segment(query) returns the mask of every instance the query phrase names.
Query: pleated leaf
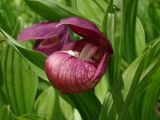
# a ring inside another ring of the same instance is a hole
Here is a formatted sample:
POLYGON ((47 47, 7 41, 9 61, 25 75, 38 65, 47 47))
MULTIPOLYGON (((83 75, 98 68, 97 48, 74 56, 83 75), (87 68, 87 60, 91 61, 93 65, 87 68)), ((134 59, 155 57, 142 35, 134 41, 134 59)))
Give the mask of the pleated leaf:
MULTIPOLYGON (((123 79, 125 81, 122 81, 122 79, 119 79, 120 81, 118 82, 120 83, 115 86, 113 86, 114 88, 114 90, 108 93, 108 96, 107 94, 106 99, 103 104, 102 111, 100 115, 100 119, 98 120, 114 120, 118 119, 118 114, 120 114, 121 113, 118 113, 122 111, 121 107, 122 108, 127 106, 121 106, 125 104, 124 102, 124 98, 125 100, 129 91, 133 81, 134 81, 133 79, 135 79, 135 83, 136 81, 137 83, 137 79, 133 77, 135 76, 139 76, 136 74, 141 73, 140 67, 138 67, 142 65, 142 63, 141 62, 144 56, 142 54, 142 56, 136 59, 128 68, 125 74, 125 77, 123 79), (121 85, 125 84, 124 85, 124 86, 121 85), (122 88, 122 92, 121 90, 122 88), (133 72, 130 72, 131 71, 133 72), (123 88, 124 87, 126 88, 123 88)), ((127 101, 126 104, 128 103, 127 101)), ((125 116, 120 116, 123 117, 125 116)))
POLYGON ((107 3, 103 0, 75 0, 75 2, 74 0, 75 4, 74 8, 84 16, 89 19, 93 21, 96 21, 96 23, 101 24, 104 16, 104 13, 106 9, 107 3))
POLYGON ((25 1, 28 5, 30 8, 43 17, 50 20, 59 20, 63 18, 66 18, 72 16, 81 16, 80 14, 76 12, 72 9, 64 5, 59 3, 58 1, 54 0, 25 0, 25 1))
POLYGON ((108 14, 108 22, 107 26, 106 30, 107 28, 107 33, 108 37, 112 44, 113 48, 113 53, 115 54, 113 54, 108 67, 108 73, 110 86, 111 88, 113 84, 117 84, 117 80, 118 82, 120 78, 122 73, 122 68, 121 70, 122 64, 121 62, 122 58, 122 52, 121 48, 122 44, 121 39, 121 14, 118 12, 114 13, 116 14, 108 14))
POLYGON ((35 74, 28 65, 26 61, 10 46, 8 46, 1 52, 2 54, 1 53, 2 60, 1 58, 1 63, 3 78, 3 82, 5 94, 6 95, 8 100, 8 104, 10 105, 12 111, 17 115, 21 115, 25 113, 30 113, 32 109, 34 101, 36 95, 37 87, 37 77, 35 74))
POLYGON ((44 120, 44 119, 36 115, 28 114, 24 114, 26 115, 23 115, 15 119, 16 120, 44 120))
POLYGON ((73 106, 78 110, 81 115, 82 119, 87 120, 97 120, 99 116, 101 109, 101 104, 97 97, 95 95, 92 91, 89 92, 81 94, 61 94, 62 97, 73 106))
POLYGON ((13 117, 9 108, 9 106, 4 106, 0 108, 0 120, 11 120, 12 118, 13 117))
POLYGON ((50 87, 45 90, 40 95, 37 99, 35 103, 35 105, 34 110, 36 114, 46 120, 72 120, 73 118, 73 110, 71 106, 67 103, 64 101, 62 101, 62 98, 60 98, 56 91, 52 88, 54 87, 50 87))
MULTIPOLYGON (((134 100, 136 100, 139 95, 143 93, 145 89, 150 85, 148 81, 148 80, 153 74, 155 72, 159 69, 160 64, 158 56, 159 56, 160 52, 160 39, 156 39, 153 43, 150 44, 150 47, 147 47, 145 51, 131 64, 123 74, 121 82, 121 84, 120 85, 120 81, 109 94, 109 97, 106 97, 106 99, 103 105, 102 110, 100 117, 100 120, 112 120, 116 119, 121 120, 129 119, 127 115, 129 107, 134 100)), ((131 109, 134 110, 134 108, 131 109)))
POLYGON ((146 41, 145 36, 144 29, 140 20, 140 19, 137 18, 136 22, 136 26, 135 41, 136 55, 137 56, 138 56, 142 53, 146 46, 146 41))
POLYGON ((102 104, 106 95, 106 93, 109 89, 109 84, 108 80, 107 75, 104 75, 100 81, 97 85, 94 90, 95 92, 95 94, 100 101, 102 104))
POLYGON ((123 0, 122 3, 123 7, 122 8, 122 32, 121 30, 122 34, 122 51, 124 59, 129 63, 131 63, 136 57, 136 51, 135 38, 136 22, 136 17, 138 5, 138 0, 123 0))
POLYGON ((46 56, 44 54, 28 49, 21 45, 15 40, 6 33, 1 29, 0 30, 0 39, 3 40, 7 41, 8 43, 9 44, 24 58, 35 72, 36 74, 45 80, 48 80, 44 71, 44 62, 46 58, 46 56))
POLYGON ((159 77, 160 79, 160 73, 159 75, 160 70, 159 68, 159 70, 155 72, 151 78, 151 82, 150 86, 146 89, 145 95, 143 99, 144 99, 143 101, 141 111, 142 109, 141 114, 142 112, 140 120, 150 120, 155 119, 155 120, 157 119, 158 120, 158 116, 156 114, 156 109, 157 109, 156 107, 160 91, 160 81, 159 77))

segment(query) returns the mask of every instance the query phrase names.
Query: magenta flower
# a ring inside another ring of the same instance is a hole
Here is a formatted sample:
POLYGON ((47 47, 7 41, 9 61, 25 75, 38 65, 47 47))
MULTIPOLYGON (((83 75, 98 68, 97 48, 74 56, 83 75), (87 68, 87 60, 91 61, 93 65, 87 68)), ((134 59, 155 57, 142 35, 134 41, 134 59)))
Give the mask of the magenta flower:
POLYGON ((20 34, 18 38, 20 42, 22 42, 28 40, 35 40, 36 42, 34 48, 35 50, 46 54, 49 55, 54 52, 60 50, 63 46, 65 44, 69 42, 70 42, 70 35, 68 31, 67 32, 67 27, 64 25, 56 27, 57 23, 49 22, 43 22, 35 24, 32 27, 28 28, 27 28, 20 34))
POLYGON ((61 91, 65 93, 80 93, 88 91, 92 89, 99 81, 105 72, 110 57, 112 53, 112 48, 109 42, 105 37, 103 33, 102 34, 96 26, 96 25, 91 22, 90 21, 74 17, 70 17, 72 18, 65 19, 61 21, 60 22, 57 26, 57 27, 61 27, 65 25, 69 27, 72 31, 78 34, 83 38, 76 42, 72 42, 68 44, 65 44, 61 50, 53 53, 48 57, 45 63, 45 71, 49 80, 50 80, 51 84, 61 91))
POLYGON ((100 32, 96 25, 91 22, 90 21, 75 17, 67 18, 59 22, 61 23, 45 22, 35 24, 31 27, 26 29, 20 34, 19 38, 20 42, 28 40, 35 40, 36 42, 34 49, 43 53, 49 55, 45 63, 45 70, 46 74, 52 85, 61 91, 65 93, 80 93, 88 91, 92 89, 99 81, 105 72, 106 70, 109 59, 112 53, 112 48, 109 42, 102 32, 100 32), (81 37, 80 41, 72 42, 70 40, 70 32, 69 28, 74 32, 80 35, 81 37))

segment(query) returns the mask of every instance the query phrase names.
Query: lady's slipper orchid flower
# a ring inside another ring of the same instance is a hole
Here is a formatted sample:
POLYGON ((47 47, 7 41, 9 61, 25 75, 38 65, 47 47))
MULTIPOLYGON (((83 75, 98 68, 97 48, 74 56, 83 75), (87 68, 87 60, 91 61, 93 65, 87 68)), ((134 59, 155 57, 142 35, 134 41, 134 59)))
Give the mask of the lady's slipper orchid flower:
POLYGON ((65 25, 69 27, 72 31, 78 34, 82 37, 84 37, 82 39, 78 41, 65 44, 61 50, 53 53, 48 57, 45 63, 45 71, 47 75, 48 78, 52 84, 54 86, 60 90, 65 93, 80 93, 88 91, 92 89, 99 81, 105 72, 109 59, 112 53, 112 48, 108 40, 107 40, 102 32, 100 32, 96 25, 91 22, 90 21, 75 17, 70 18, 59 21, 61 22, 55 26, 57 27, 61 27, 65 25))
POLYGON ((94 87, 99 81, 105 72, 109 59, 112 53, 112 48, 109 42, 105 37, 103 33, 100 32, 96 25, 91 22, 90 21, 75 17, 73 17, 66 19, 62 20, 60 23, 46 22, 35 24, 31 27, 26 29, 20 34, 19 38, 20 42, 33 39, 36 40, 36 45, 35 43, 34 49, 43 53, 49 55, 45 63, 45 71, 49 80, 52 84, 54 86, 60 90, 65 93, 80 93, 88 91, 94 87), (78 34, 83 38, 78 41, 74 42, 70 42, 70 33, 67 26, 74 32, 78 34))
POLYGON ((19 36, 19 41, 22 42, 28 40, 36 40, 36 42, 34 48, 34 49, 38 51, 46 54, 49 55, 54 52, 60 50, 63 46, 65 44, 69 42, 70 42, 70 35, 68 31, 67 32, 67 27, 64 25, 57 27, 56 28, 57 23, 49 22, 43 22, 41 23, 35 24, 31 27, 30 28, 26 28, 19 36))

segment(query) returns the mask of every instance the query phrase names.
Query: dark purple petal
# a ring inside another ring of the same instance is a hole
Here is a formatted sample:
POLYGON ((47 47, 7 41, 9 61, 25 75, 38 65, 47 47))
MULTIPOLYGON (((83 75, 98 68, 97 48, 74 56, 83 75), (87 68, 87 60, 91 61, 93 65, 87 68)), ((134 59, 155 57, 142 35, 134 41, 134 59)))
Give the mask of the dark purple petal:
POLYGON ((44 53, 48 55, 49 55, 56 51, 61 50, 61 49, 63 46, 71 41, 70 38, 70 34, 65 25, 60 26, 56 27, 57 23, 49 22, 41 22, 43 23, 38 23, 33 25, 32 27, 28 28, 27 28, 20 34, 18 39, 22 42, 26 40, 30 40, 31 39, 36 40, 34 48, 34 50, 44 53))
POLYGON ((87 20, 80 18, 75 17, 71 17, 71 18, 61 20, 61 21, 57 26, 65 25, 69 25, 72 30, 81 36, 90 40, 94 43, 98 44, 105 47, 106 48, 112 50, 111 46, 108 40, 104 35, 103 33, 99 31, 99 30, 94 23, 91 22, 87 20))
POLYGON ((59 34, 59 35, 52 38, 46 40, 42 40, 36 41, 36 43, 34 47, 35 50, 39 51, 48 55, 52 54, 53 52, 61 50, 64 45, 69 43, 71 42, 70 37, 70 33, 67 31, 62 32, 64 33, 59 34))
POLYGON ((32 39, 35 40, 46 40, 54 37, 60 34, 61 33, 63 33, 66 29, 67 28, 63 25, 58 27, 56 27, 57 23, 49 22, 43 22, 35 24, 32 27, 24 29, 25 30, 21 33, 20 34, 18 38, 19 41, 21 42, 32 39))

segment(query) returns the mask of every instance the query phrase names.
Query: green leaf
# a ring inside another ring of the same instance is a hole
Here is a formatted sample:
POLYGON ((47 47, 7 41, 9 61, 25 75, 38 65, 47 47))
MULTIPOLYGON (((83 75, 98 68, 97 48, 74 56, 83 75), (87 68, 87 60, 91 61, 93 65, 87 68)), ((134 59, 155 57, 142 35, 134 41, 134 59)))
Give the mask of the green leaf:
POLYGON ((160 1, 158 0, 151 0, 153 1, 150 0, 150 2, 148 8, 148 15, 150 19, 151 29, 153 29, 153 33, 152 33, 154 37, 154 38, 159 36, 160 34, 160 30, 159 29, 160 25, 159 20, 160 22, 160 1))
POLYGON ((98 117, 100 112, 101 106, 100 102, 99 101, 95 95, 94 96, 93 92, 90 92, 82 94, 64 94, 60 93, 60 95, 63 97, 61 98, 60 99, 56 91, 51 87, 49 88, 48 88, 43 92, 40 95, 37 100, 35 106, 35 110, 36 114, 37 114, 42 117, 47 119, 51 118, 55 118, 59 117, 60 120, 61 116, 64 120, 64 118, 69 119, 73 117, 73 112, 70 108, 70 106, 62 99, 65 99, 71 105, 79 111, 83 119, 92 120, 96 120, 98 117), (69 108, 70 110, 67 109, 69 108), (56 108, 56 112, 55 110, 56 108))
POLYGON ((97 21, 95 22, 99 24, 97 25, 101 25, 103 19, 104 13, 104 12, 106 9, 107 4, 106 3, 104 0, 75 0, 76 5, 75 9, 79 12, 84 16, 86 16, 84 17, 93 21, 97 21))
POLYGON ((73 110, 71 106, 59 97, 57 93, 53 88, 54 87, 50 87, 43 91, 38 98, 35 103, 35 107, 34 108, 35 113, 44 119, 49 120, 53 119, 54 120, 69 120, 73 119, 73 110))
POLYGON ((97 120, 99 116, 101 108, 101 104, 97 97, 95 95, 92 91, 89 92, 81 94, 61 94, 62 97, 73 106, 78 110, 81 115, 81 117, 85 120, 97 120))
POLYGON ((112 9, 113 5, 113 0, 110 0, 107 8, 105 12, 102 24, 102 29, 103 33, 107 36, 107 27, 106 29, 108 19, 109 13, 112 9))
POLYGON ((53 0, 55 1, 51 0, 25 0, 25 1, 28 5, 30 8, 43 17, 50 20, 60 20, 60 19, 69 17, 74 16, 83 16, 81 15, 70 8, 64 5, 59 3, 60 2, 53 0))
POLYGON ((43 91, 51 86, 50 82, 42 79, 40 78, 39 77, 38 84, 37 95, 38 97, 40 93, 41 94, 43 91))
MULTIPOLYGON (((110 97, 106 97, 106 99, 103 105, 102 110, 100 117, 100 120, 109 119, 114 119, 123 120, 128 119, 127 112, 128 114, 129 107, 130 105, 134 103, 134 102, 141 93, 150 85, 148 81, 155 71, 156 72, 160 65, 159 59, 160 49, 160 40, 158 37, 156 40, 155 39, 138 58, 132 62, 132 63, 123 74, 122 79, 119 80, 119 84, 118 82, 113 88, 110 93, 110 97)), ((135 108, 132 108, 132 113, 134 109, 135 108)))
POLYGON ((6 33, 2 30, 0 28, 0 40, 4 40, 8 42, 8 44, 9 44, 23 57, 35 72, 36 74, 45 80, 48 80, 44 71, 44 62, 46 58, 46 55, 43 54, 32 50, 26 48, 21 45, 16 41, 12 38, 6 33))
POLYGON ((0 120, 11 120, 12 118, 12 116, 9 106, 3 106, 5 107, 1 107, 0 110, 0 120))
POLYGON ((7 46, 1 53, 1 63, 3 78, 5 95, 6 95, 8 100, 8 104, 11 106, 11 110, 17 115, 21 115, 25 113, 29 113, 31 112, 34 101, 36 95, 37 87, 37 78, 31 69, 26 62, 11 46, 7 46))
MULTIPOLYGON (((7 105, 7 101, 5 93, 3 87, 4 87, 3 84, 3 77, 1 64, 0 65, 0 107, 5 105, 6 103, 7 105)), ((0 62, 1 63, 1 60, 0 62)))
POLYGON ((45 120, 40 117, 36 115, 28 114, 24 114, 26 115, 23 115, 17 118, 17 120, 45 120))
POLYGON ((1 11, 0 9, 0 27, 2 28, 9 33, 11 33, 10 27, 9 26, 7 22, 6 21, 8 20, 5 19, 5 15, 4 11, 1 11))
MULTIPOLYGON (((160 73, 159 75, 160 70, 159 68, 159 70, 155 72, 151 78, 151 82, 149 87, 146 89, 144 98, 143 99, 141 111, 142 112, 141 116, 141 120, 150 120, 154 118, 156 118, 156 110, 155 106, 157 103, 160 92, 160 86, 159 88, 160 82, 160 73)), ((157 119, 158 120, 158 116, 157 119)))
POLYGON ((156 118, 155 111, 155 107, 160 90, 159 85, 159 69, 160 64, 159 60, 160 48, 160 38, 158 38, 154 40, 153 41, 150 45, 151 51, 148 55, 146 65, 148 66, 143 73, 140 81, 135 91, 135 99, 134 97, 133 101, 137 101, 137 98, 140 102, 141 101, 136 111, 141 112, 141 116, 137 115, 138 119, 144 120, 143 119, 149 120, 155 118, 156 118), (158 67, 158 72, 157 70, 158 67), (147 103, 147 107, 146 105, 147 103))
POLYGON ((99 120, 116 120, 118 116, 116 111, 117 110, 113 108, 114 104, 113 101, 114 103, 111 92, 107 92, 103 105, 101 111, 99 118, 99 120))
POLYGON ((136 21, 136 17, 138 4, 138 0, 123 0, 122 3, 123 4, 122 11, 122 24, 123 22, 122 27, 123 25, 122 30, 122 51, 124 60, 125 60, 129 63, 131 63, 136 57, 136 52, 135 39, 135 35, 136 21))
POLYGON ((20 32, 21 24, 21 20, 22 19, 18 18, 14 27, 11 35, 13 38, 17 38, 17 37, 20 32))
POLYGON ((104 100, 106 93, 109 89, 109 85, 108 81, 107 74, 105 74, 97 85, 94 89, 96 95, 100 101, 102 103, 104 100))
MULTIPOLYGON (((145 54, 143 54, 133 62, 128 68, 123 75, 123 78, 118 80, 120 82, 114 85, 112 90, 109 95, 110 97, 108 98, 107 96, 105 102, 103 104, 101 115, 99 120, 113 120, 117 118, 117 114, 122 114, 121 112, 125 113, 127 108, 128 102, 129 104, 129 99, 132 94, 133 91, 132 91, 136 85, 138 81, 139 75, 141 74, 142 70, 141 71, 143 64, 142 59, 143 59, 145 54), (104 112, 106 113, 105 115, 104 112), (108 106, 109 104, 109 108, 108 106), (124 108, 124 112, 123 110, 124 108), (104 111, 108 111, 106 112, 104 111), (133 72, 130 72, 131 71, 133 72)), ((121 120, 123 119, 120 117, 124 117, 124 114, 118 118, 121 120)))
POLYGON ((121 56, 122 52, 121 47, 122 47, 121 32, 122 27, 121 24, 121 15, 119 11, 118 11, 116 12, 114 13, 116 14, 108 14, 108 19, 107 26, 106 30, 107 28, 108 39, 111 41, 113 49, 113 54, 111 59, 109 63, 108 69, 108 73, 110 85, 110 89, 113 85, 114 84, 118 84, 116 83, 120 81, 119 80, 123 71, 121 67, 122 67, 122 54, 121 56))
POLYGON ((139 5, 140 7, 138 9, 138 16, 140 19, 143 25, 146 35, 146 41, 149 42, 153 40, 154 39, 159 36, 160 32, 159 28, 160 24, 159 23, 160 18, 159 9, 160 11, 159 3, 160 1, 158 0, 141 0, 139 1, 139 5))
MULTIPOLYGON (((134 98, 138 98, 136 97, 140 95, 140 93, 141 93, 147 88, 150 82, 149 81, 150 77, 158 70, 156 69, 159 69, 160 64, 159 60, 160 48, 160 40, 158 37, 154 42, 150 44, 150 46, 147 51, 145 56, 147 56, 143 58, 141 62, 142 62, 144 66, 138 66, 144 68, 142 69, 143 71, 141 72, 141 76, 139 76, 139 81, 138 79, 139 83, 137 85, 137 81, 134 88, 130 88, 129 93, 127 96, 124 106, 126 103, 126 106, 122 107, 126 109, 127 112, 128 108, 128 106, 132 103, 128 103, 131 102, 135 100, 134 98)), ((127 113, 122 113, 121 111, 121 114, 122 116, 127 113)), ((138 77, 138 75, 135 75, 135 78, 138 77)), ((124 86, 128 85, 129 84, 124 84, 124 86)), ((134 86, 134 83, 132 83, 132 86, 134 86)), ((130 81, 129 78, 128 80, 130 81)), ((148 108, 147 110, 149 111, 148 108)), ((123 112, 123 109, 122 110, 123 112)))
POLYGON ((139 56, 145 48, 146 47, 146 43, 145 39, 146 41, 145 37, 145 33, 143 27, 139 18, 137 18, 136 23, 136 34, 135 32, 136 38, 135 37, 136 42, 135 40, 136 55, 139 56))
MULTIPOLYGON (((70 120, 75 119, 74 117, 76 116, 73 116, 75 112, 73 106, 70 105, 72 104, 70 104, 66 101, 60 96, 59 95, 59 100, 60 104, 59 102, 61 110, 64 115, 66 119, 66 120, 70 120)), ((79 114, 78 113, 78 115, 79 115, 79 114)))
POLYGON ((74 109, 74 120, 82 120, 82 119, 78 111, 76 110, 78 109, 74 109))

